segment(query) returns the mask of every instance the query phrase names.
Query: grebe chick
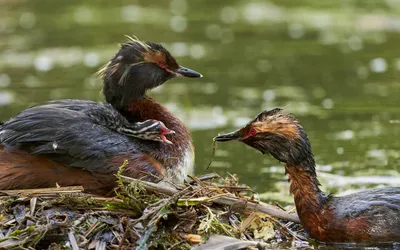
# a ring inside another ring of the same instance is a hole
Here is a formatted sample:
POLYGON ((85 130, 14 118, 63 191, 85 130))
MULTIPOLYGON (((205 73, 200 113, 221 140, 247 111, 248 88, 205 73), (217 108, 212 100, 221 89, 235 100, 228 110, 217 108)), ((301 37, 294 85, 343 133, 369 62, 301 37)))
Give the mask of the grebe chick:
MULTIPOLYGON (((164 135, 174 134, 175 132, 167 128, 163 122, 155 120, 147 120, 143 122, 137 122, 131 123, 114 108, 111 104, 86 100, 62 99, 64 100, 50 101, 46 104, 38 106, 38 114, 42 108, 52 108, 67 109, 77 111, 92 119, 93 122, 106 127, 112 130, 122 134, 144 140, 159 141, 172 144, 164 135)), ((25 112, 23 112, 18 116, 23 116, 25 112)), ((13 127, 12 125, 8 124, 8 126, 13 127)), ((42 115, 46 115, 44 111, 42 115)))

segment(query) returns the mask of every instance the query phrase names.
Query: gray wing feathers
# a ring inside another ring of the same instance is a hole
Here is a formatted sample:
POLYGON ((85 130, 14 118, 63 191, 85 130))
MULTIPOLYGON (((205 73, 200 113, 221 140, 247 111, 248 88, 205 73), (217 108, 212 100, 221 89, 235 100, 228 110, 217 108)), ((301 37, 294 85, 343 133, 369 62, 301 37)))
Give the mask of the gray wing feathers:
POLYGON ((126 152, 139 153, 131 139, 108 128, 106 123, 100 117, 108 115, 113 115, 113 109, 109 109, 108 104, 98 103, 90 101, 72 100, 62 100, 55 103, 50 103, 25 110, 10 120, 0 125, 0 143, 9 149, 21 149, 37 155, 46 155, 51 158, 54 157, 57 161, 71 166, 88 169, 96 168, 96 172, 99 172, 100 165, 110 159, 107 158, 120 152, 126 152), (93 119, 90 114, 97 118, 93 119))

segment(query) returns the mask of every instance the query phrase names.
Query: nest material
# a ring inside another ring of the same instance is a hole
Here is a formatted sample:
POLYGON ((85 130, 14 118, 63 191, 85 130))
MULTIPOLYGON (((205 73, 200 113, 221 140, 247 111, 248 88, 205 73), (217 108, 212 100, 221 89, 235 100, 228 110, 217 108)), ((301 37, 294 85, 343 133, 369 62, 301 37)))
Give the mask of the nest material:
POLYGON ((118 173, 118 188, 116 197, 102 197, 85 194, 82 187, 60 187, 48 189, 17 190, 0 191, 0 249, 153 249, 190 249, 196 246, 200 249, 224 249, 224 247, 247 248, 252 247, 261 248, 281 244, 305 243, 296 214, 287 212, 280 208, 259 202, 246 196, 254 194, 250 188, 238 184, 237 179, 233 176, 224 179, 215 175, 202 178, 192 177, 192 182, 180 186, 164 181, 157 183, 151 183, 122 176, 118 173), (228 237, 216 236, 223 235, 228 237))

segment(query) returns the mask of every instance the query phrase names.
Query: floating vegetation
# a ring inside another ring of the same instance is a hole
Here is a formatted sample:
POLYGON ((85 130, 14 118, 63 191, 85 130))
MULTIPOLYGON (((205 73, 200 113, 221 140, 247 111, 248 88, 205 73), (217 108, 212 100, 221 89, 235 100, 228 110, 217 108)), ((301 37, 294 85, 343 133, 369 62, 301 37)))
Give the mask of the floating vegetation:
POLYGON ((115 197, 104 197, 85 194, 82 187, 60 187, 44 189, 20 190, 10 190, 0 191, 0 249, 95 249, 190 249, 194 247, 198 249, 222 249, 226 247, 269 247, 283 242, 290 246, 295 242, 305 242, 299 233, 300 228, 297 215, 286 211, 278 207, 266 204, 253 199, 253 192, 248 186, 240 185, 234 175, 224 178, 214 174, 197 177, 191 177, 192 181, 183 185, 176 185, 164 180, 157 183, 153 183, 122 176, 121 171, 117 174, 118 186, 115 197))

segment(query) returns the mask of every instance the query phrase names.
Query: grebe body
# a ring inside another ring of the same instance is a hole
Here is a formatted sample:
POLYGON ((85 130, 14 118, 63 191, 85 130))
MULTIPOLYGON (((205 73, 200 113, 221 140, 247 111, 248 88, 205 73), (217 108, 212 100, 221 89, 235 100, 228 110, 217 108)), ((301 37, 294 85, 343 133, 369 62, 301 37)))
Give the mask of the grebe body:
POLYGON ((285 169, 290 181, 290 191, 294 196, 295 205, 302 225, 307 233, 313 238, 321 242, 334 243, 362 242, 367 243, 383 243, 400 242, 400 187, 391 187, 368 190, 340 197, 326 194, 320 190, 316 172, 314 158, 309 140, 303 127, 289 114, 283 113, 281 109, 275 109, 268 111, 264 111, 242 128, 233 132, 214 137, 216 141, 223 141, 238 140, 258 150, 264 154, 269 154, 281 162, 285 163, 285 169))

